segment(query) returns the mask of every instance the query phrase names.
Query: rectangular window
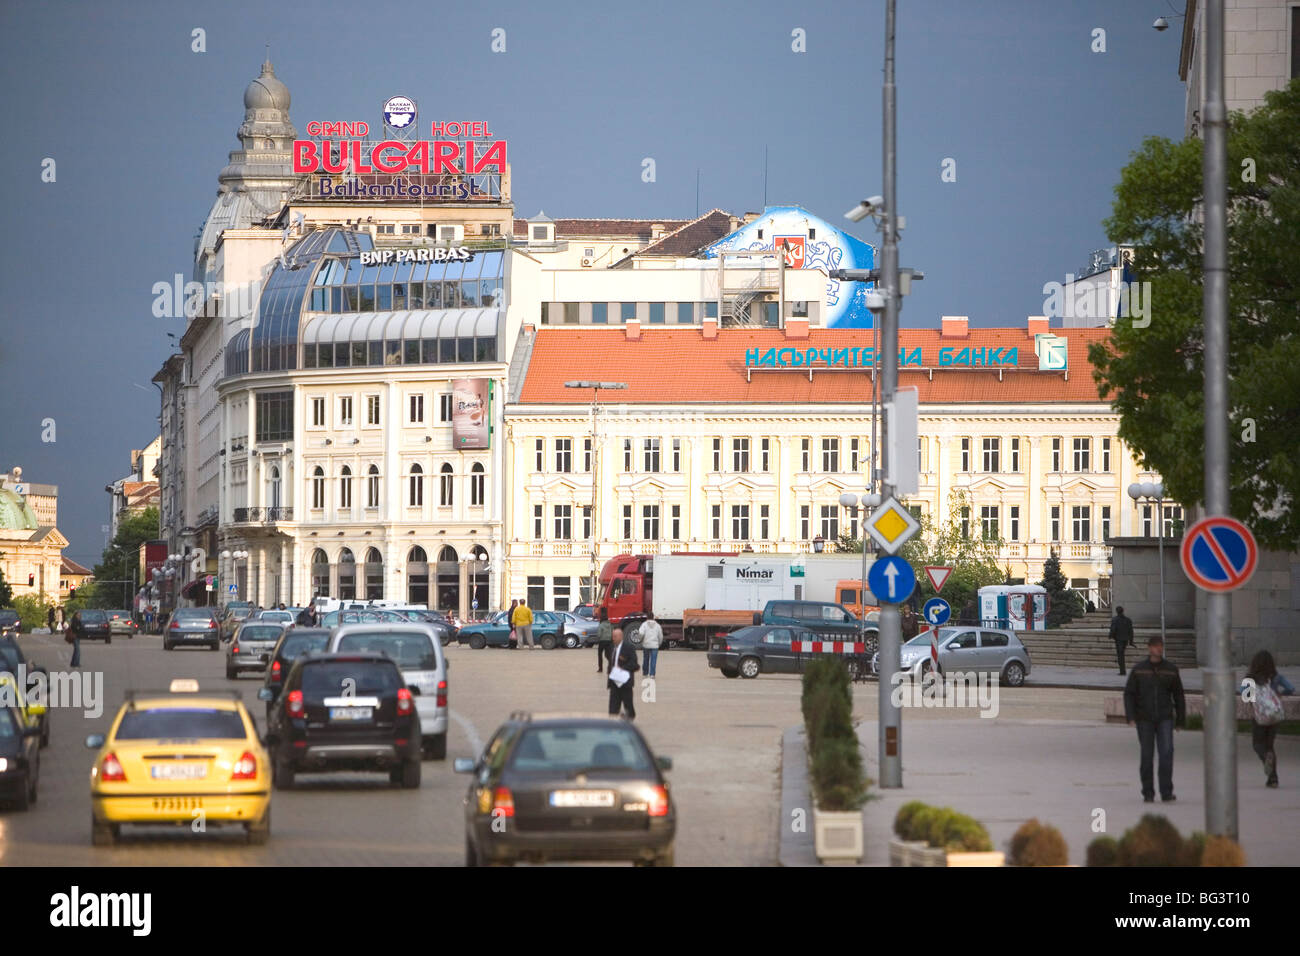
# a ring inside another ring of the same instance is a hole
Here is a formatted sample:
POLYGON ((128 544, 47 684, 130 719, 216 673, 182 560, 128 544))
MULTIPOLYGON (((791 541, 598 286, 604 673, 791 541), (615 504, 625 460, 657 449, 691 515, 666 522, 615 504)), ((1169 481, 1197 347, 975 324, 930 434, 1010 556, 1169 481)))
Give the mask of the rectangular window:
POLYGON ((811 443, 811 439, 804 437, 801 441, 801 472, 806 473, 811 470, 810 451, 811 443))
POLYGON ((770 438, 762 438, 760 444, 760 471, 766 474, 770 469, 770 438))
POLYGON ((1184 514, 1181 506, 1173 505, 1165 505, 1163 509, 1163 533, 1165 537, 1171 537, 1181 533, 1184 522, 1184 514))
POLYGON ((409 395, 410 415, 410 422, 413 424, 422 424, 424 421, 424 395, 409 395))
POLYGON ((718 304, 717 300, 703 303, 704 307, 704 317, 718 319, 718 304))
POLYGON ((340 493, 339 506, 343 509, 350 509, 352 506, 352 481, 351 474, 345 470, 344 474, 340 478, 340 493))
POLYGON ((800 505, 800 539, 806 541, 811 538, 810 521, 810 506, 806 505, 800 505))
POLYGON ((1073 438, 1073 471, 1078 472, 1087 472, 1091 470, 1090 461, 1090 438, 1073 438))
POLYGON ((999 538, 999 510, 997 506, 981 506, 981 528, 983 537, 987 540, 995 540, 999 538))
POLYGON ((553 608, 557 611, 570 611, 571 589, 572 578, 568 576, 558 576, 553 579, 553 608))
POLYGON ((376 426, 380 424, 380 396, 376 395, 367 395, 367 425, 376 426))
POLYGON ((593 324, 608 324, 608 303, 604 302, 597 302, 591 304, 591 320, 593 324))
POLYGON ((712 439, 712 472, 722 472, 722 463, 721 438, 717 437, 712 439))
POLYGON ((839 438, 823 438, 822 443, 822 472, 833 473, 839 471, 839 438))
POLYGON ((675 473, 680 473, 682 469, 682 440, 679 438, 672 438, 672 471, 675 473))
POLYGON ((1072 520, 1073 542, 1091 542, 1091 506, 1072 506, 1072 520))
POLYGON ((440 421, 445 423, 452 421, 453 411, 453 396, 449 393, 439 395, 440 403, 440 421))
POLYGON ((339 427, 349 427, 353 425, 353 404, 351 396, 344 396, 339 399, 339 427))
POLYGON ((768 540, 770 527, 770 505, 759 505, 759 536, 760 540, 768 540))
POLYGON ((558 540, 572 540, 572 505, 557 505, 553 507, 554 525, 554 537, 558 540))
POLYGON ((527 576, 527 601, 530 608, 537 609, 542 609, 545 605, 545 578, 541 576, 527 576))
POLYGON ((721 505, 711 505, 711 540, 720 540, 722 536, 721 521, 721 505))
POLYGON ((1053 473, 1062 471, 1061 444, 1061 439, 1058 437, 1051 440, 1051 470, 1053 473))
POLYGON ((1101 439, 1101 465, 1100 469, 1102 473, 1109 473, 1111 470, 1111 455, 1112 439, 1108 437, 1101 439))
POLYGON ((592 454, 592 440, 589 436, 584 439, 584 459, 583 472, 591 473, 593 467, 592 454))
POLYGON ((731 507, 731 540, 746 541, 750 539, 750 509, 748 505, 736 505, 731 507))
POLYGON ((629 473, 633 471, 633 452, 632 439, 626 437, 623 443, 623 471, 629 473))
POLYGON ((1009 506, 1009 540, 1014 542, 1020 540, 1019 528, 1020 514, 1020 506, 1009 506))
POLYGON ((1145 537, 1150 537, 1154 535, 1153 522, 1152 524, 1153 512, 1153 506, 1149 504, 1142 504, 1141 509, 1142 535, 1145 537))
POLYGON ((970 516, 971 510, 969 506, 963 506, 960 510, 960 532, 962 539, 970 539, 970 516))
POLYGON ((661 439, 657 438, 647 438, 643 440, 643 455, 644 471, 650 473, 659 473, 660 467, 661 439))
POLYGON ((637 306, 635 302, 624 302, 620 304, 620 318, 623 323, 637 318, 637 306))
POLYGON ((592 520, 592 509, 590 505, 582 506, 582 519, 583 523, 582 536, 584 540, 591 538, 593 529, 592 520))
POLYGON ((1061 539, 1061 506, 1057 505, 1053 505, 1050 509, 1050 540, 1058 543, 1061 539))
POLYGON ((839 538, 839 505, 825 505, 820 507, 820 535, 827 542, 832 542, 839 538))
POLYGON ((670 510, 671 520, 671 540, 677 541, 681 540, 681 505, 672 505, 670 510))
POLYGON ((677 304, 677 320, 678 324, 694 324, 694 304, 690 302, 681 302, 677 304))
POLYGON ((533 509, 534 527, 534 541, 542 541, 544 537, 544 526, 543 505, 534 505, 533 509))
POLYGON ((325 410, 325 398, 311 398, 312 412, 312 425, 315 427, 325 427, 326 423, 325 410))
POLYGON ((1009 471, 1012 473, 1020 473, 1020 438, 1010 438, 1010 454, 1009 471))
POLYGON ((749 464, 750 438, 733 438, 732 444, 733 460, 733 471, 741 473, 749 473, 749 464))
POLYGON ((633 534, 633 517, 631 505, 624 505, 622 509, 623 527, 623 539, 627 541, 631 541, 633 534))
POLYGON ((1111 515, 1111 506, 1102 506, 1100 512, 1100 521, 1101 539, 1103 543, 1110 537, 1111 515))
POLYGON ((855 473, 859 470, 859 464, 860 442, 858 438, 852 438, 850 441, 850 450, 849 471, 855 473))
POLYGON ((665 303, 661 302, 651 302, 649 305, 649 324, 665 324, 665 303))
POLYGON ((1000 438, 983 438, 982 443, 983 472, 988 473, 995 473, 1000 471, 1000 438))
POLYGON ((563 304, 564 312, 564 324, 571 325, 575 325, 579 323, 579 304, 575 302, 568 302, 563 304))
POLYGON ((962 438, 960 442, 960 452, 961 458, 959 471, 968 473, 971 469, 970 442, 970 438, 962 438))
POLYGON ((572 439, 568 438, 559 438, 554 441, 555 449, 556 471, 562 473, 568 473, 572 471, 572 439))
POLYGON ((545 440, 538 437, 535 441, 535 473, 543 473, 545 469, 545 440))
POLYGON ((648 541, 657 541, 660 537, 660 505, 646 505, 642 507, 643 538, 648 541))

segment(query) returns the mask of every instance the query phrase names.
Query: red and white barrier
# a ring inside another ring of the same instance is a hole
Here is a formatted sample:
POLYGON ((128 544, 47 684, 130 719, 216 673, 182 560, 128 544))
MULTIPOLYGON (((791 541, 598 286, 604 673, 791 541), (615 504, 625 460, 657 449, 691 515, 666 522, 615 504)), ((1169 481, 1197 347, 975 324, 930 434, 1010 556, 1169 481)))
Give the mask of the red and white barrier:
POLYGON ((866 642, 818 641, 792 641, 792 651, 796 653, 825 653, 848 654, 864 654, 867 650, 866 642))

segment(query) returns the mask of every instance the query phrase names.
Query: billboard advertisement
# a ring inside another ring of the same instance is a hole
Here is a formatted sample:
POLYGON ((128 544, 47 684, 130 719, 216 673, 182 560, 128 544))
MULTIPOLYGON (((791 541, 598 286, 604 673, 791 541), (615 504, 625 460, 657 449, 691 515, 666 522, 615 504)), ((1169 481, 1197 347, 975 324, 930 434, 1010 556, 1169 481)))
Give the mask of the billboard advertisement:
POLYGON ((139 581, 141 585, 152 583, 154 570, 161 570, 167 560, 168 554, 168 542, 164 540, 154 540, 141 543, 139 551, 140 557, 140 574, 139 581))
POLYGON ((489 390, 490 381, 486 379, 459 379, 452 382, 453 398, 452 424, 453 428, 453 447, 457 449, 486 449, 490 447, 489 390))

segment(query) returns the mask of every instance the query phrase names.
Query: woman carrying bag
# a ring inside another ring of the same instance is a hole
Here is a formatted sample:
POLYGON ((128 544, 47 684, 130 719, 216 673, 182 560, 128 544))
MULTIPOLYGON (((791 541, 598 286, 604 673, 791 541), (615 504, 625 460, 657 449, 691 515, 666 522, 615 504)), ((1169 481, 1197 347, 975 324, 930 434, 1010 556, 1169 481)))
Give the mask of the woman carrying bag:
POLYGON ((1279 784, 1277 773, 1277 761, 1274 745, 1278 727, 1285 717, 1285 708, 1279 696, 1295 693, 1295 687, 1277 671, 1273 656, 1266 650, 1260 650, 1253 658, 1241 688, 1243 695, 1250 691, 1254 693, 1251 710, 1252 732, 1252 747, 1263 763, 1268 788, 1277 788, 1279 784))

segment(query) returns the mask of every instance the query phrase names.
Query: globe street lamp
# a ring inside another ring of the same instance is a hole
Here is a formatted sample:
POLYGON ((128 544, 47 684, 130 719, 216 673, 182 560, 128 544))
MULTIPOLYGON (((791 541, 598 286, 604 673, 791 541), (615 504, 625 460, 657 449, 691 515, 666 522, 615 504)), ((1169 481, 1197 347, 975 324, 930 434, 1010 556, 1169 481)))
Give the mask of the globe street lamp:
POLYGON ((1163 505, 1164 487, 1161 482, 1131 483, 1126 492, 1136 503, 1142 500, 1155 501, 1157 510, 1156 514, 1158 533, 1160 596, 1160 617, 1161 639, 1163 644, 1165 638, 1166 630, 1165 601, 1165 572, 1163 554, 1163 505))

